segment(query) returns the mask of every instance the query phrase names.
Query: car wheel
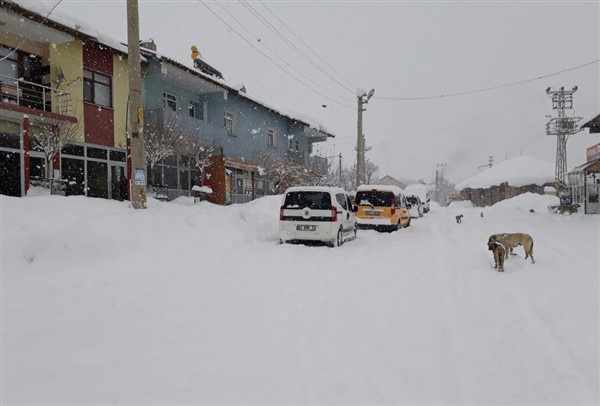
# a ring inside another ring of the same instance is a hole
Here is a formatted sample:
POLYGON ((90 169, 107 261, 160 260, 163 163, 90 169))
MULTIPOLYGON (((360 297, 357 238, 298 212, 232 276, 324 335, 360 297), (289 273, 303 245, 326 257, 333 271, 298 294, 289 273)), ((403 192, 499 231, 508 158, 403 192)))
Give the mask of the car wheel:
POLYGON ((396 227, 395 230, 392 231, 397 231, 401 229, 402 228, 401 224, 401 220, 399 219, 396 227))
POLYGON ((343 231, 341 227, 338 231, 337 236, 335 243, 335 246, 340 247, 344 242, 343 235, 343 231))
POLYGON ((411 222, 411 221, 410 217, 405 227, 409 227, 411 222))

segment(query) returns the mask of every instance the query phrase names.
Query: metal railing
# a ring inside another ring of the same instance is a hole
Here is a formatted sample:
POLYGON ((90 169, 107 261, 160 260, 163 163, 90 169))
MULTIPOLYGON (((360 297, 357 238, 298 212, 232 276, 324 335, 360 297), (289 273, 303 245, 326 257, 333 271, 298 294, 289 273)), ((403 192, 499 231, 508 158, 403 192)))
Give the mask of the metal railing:
POLYGON ((49 112, 54 112, 65 115, 72 115, 72 105, 70 93, 54 88, 27 81, 22 79, 17 79, 8 76, 0 75, 0 101, 49 112), (53 97, 55 98, 57 105, 54 110, 52 109, 53 97))

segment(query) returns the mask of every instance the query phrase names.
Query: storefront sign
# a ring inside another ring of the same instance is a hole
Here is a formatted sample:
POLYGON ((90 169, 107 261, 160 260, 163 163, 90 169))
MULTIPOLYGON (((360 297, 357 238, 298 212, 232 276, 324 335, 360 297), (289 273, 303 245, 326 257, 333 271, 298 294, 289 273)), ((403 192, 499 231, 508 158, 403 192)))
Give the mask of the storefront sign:
POLYGON ((587 148, 587 154, 586 152, 587 158, 587 162, 593 161, 594 160, 600 158, 600 143, 599 143, 595 145, 587 148))

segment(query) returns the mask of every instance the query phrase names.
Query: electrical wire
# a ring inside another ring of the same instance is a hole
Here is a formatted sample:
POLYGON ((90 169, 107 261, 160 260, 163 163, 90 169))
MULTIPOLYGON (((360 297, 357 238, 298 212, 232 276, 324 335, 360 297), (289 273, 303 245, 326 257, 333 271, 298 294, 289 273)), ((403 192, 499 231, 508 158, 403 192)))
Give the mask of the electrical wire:
POLYGON ((350 92, 350 93, 355 94, 356 90, 349 87, 345 85, 339 81, 319 66, 294 44, 274 26, 263 16, 258 12, 245 0, 240 0, 240 3, 245 7, 260 21, 270 30, 285 43, 318 70, 324 74, 339 85, 350 92))
POLYGON ((261 0, 259 1, 268 12, 276 18, 283 26, 315 56, 342 79, 348 83, 355 88, 359 88, 359 86, 347 79, 339 72, 330 65, 318 54, 300 37, 280 18, 268 7, 266 3, 261 0))
MULTIPOLYGON (((22 45, 29 39, 25 38, 13 49, 13 50, 6 55, 0 58, 0 61, 6 60, 6 59, 18 50, 19 50, 22 45)), ((58 0, 58 1, 50 10, 43 20, 39 23, 38 22, 38 27, 44 24, 54 10, 63 0, 58 0)))
POLYGON ((579 69, 600 62, 600 58, 574 67, 565 69, 549 74, 540 76, 533 78, 516 81, 494 86, 487 87, 478 89, 460 92, 432 96, 412 97, 397 97, 375 96, 373 97, 377 99, 388 100, 400 100, 404 101, 417 100, 426 100, 439 99, 465 95, 479 93, 511 86, 513 86, 546 78, 555 76, 567 72, 579 69))
POLYGON ((197 0, 201 3, 216 17, 224 24, 228 27, 249 45, 266 58, 277 67, 302 85, 310 90, 315 93, 323 97, 332 102, 349 109, 355 110, 355 107, 344 104, 332 99, 326 95, 315 89, 299 79, 288 71, 266 54, 258 48, 242 34, 234 28, 222 18, 213 10, 208 6, 204 0, 197 0))
MULTIPOLYGON (((281 57, 265 43, 267 41, 262 41, 254 34, 241 22, 222 5, 221 2, 217 2, 217 5, 219 5, 225 13, 241 26, 244 30, 258 42, 260 41, 261 45, 275 56, 279 60, 306 80, 318 87, 322 87, 309 77, 305 75, 281 57)), ((321 89, 343 100, 346 98, 334 92, 333 92, 323 88, 321 89)))

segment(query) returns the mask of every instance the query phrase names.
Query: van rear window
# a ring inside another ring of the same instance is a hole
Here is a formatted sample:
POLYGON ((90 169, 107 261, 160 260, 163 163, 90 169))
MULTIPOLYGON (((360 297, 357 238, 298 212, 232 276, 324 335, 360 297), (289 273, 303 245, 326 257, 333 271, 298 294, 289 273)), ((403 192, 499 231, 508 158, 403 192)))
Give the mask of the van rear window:
POLYGON ((372 191, 362 191, 356 193, 355 202, 360 206, 378 206, 391 207, 394 194, 390 192, 372 191))
POLYGON ((326 192, 304 191, 297 192, 287 192, 284 203, 284 208, 289 209, 301 209, 307 207, 316 210, 329 210, 332 206, 330 195, 326 192))

